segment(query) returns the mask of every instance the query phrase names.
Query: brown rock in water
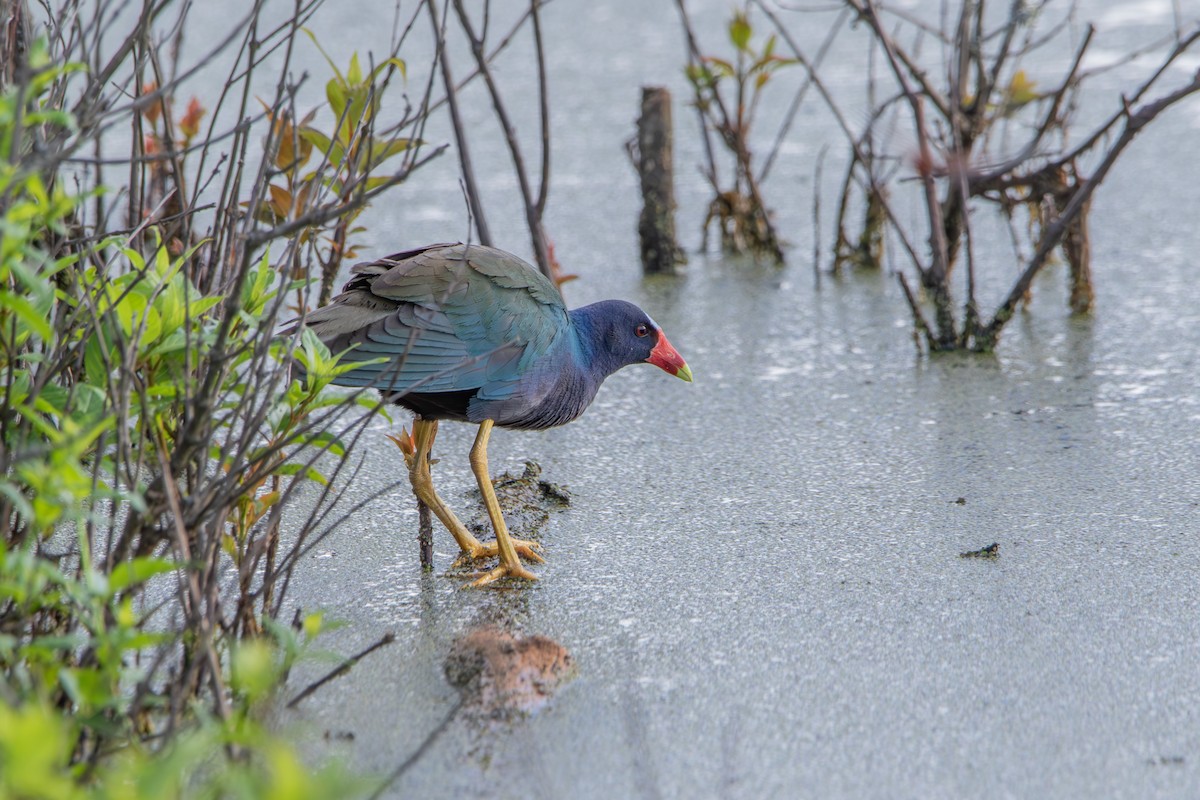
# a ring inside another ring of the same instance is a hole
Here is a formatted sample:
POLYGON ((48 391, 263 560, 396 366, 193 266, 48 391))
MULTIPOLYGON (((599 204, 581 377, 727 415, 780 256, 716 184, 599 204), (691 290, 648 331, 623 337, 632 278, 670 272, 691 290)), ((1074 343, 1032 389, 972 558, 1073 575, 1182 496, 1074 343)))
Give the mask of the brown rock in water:
POLYGON ((445 671, 448 681, 462 692, 465 708, 489 717, 503 717, 516 713, 530 713, 544 705, 563 679, 567 677, 573 666, 573 659, 563 646, 550 638, 539 635, 525 637, 515 636, 497 627, 489 626, 473 630, 453 645, 445 663, 445 671))

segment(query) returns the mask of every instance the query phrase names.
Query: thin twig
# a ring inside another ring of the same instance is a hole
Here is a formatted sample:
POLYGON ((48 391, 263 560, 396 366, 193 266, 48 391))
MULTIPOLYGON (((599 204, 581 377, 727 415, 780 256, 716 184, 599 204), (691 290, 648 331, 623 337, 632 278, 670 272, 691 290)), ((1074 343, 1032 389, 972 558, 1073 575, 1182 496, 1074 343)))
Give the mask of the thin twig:
POLYGON ((821 281, 820 255, 821 251, 821 197, 823 166, 828 150, 828 146, 823 146, 819 151, 814 170, 813 189, 813 263, 814 283, 819 289, 821 281))
POLYGON ((548 253, 542 219, 530 185, 528 175, 515 132, 499 89, 487 60, 482 37, 477 34, 461 0, 453 0, 456 13, 463 31, 467 36, 478 68, 485 81, 496 117, 503 131, 517 177, 522 198, 534 256, 539 270, 553 282, 553 272, 548 253))
POLYGON ((934 346, 935 338, 930 327, 925 318, 908 283, 903 270, 897 270, 896 274, 913 317, 918 333, 923 336, 930 347, 934 346))
MULTIPOLYGON (((859 136, 855 134, 841 108, 816 71, 814 66, 808 62, 798 44, 779 18, 768 5, 759 6, 771 20, 779 34, 794 55, 809 73, 813 84, 827 105, 851 147, 856 160, 863 165, 871 192, 877 196, 886 215, 891 222, 899 240, 915 268, 922 273, 926 269, 916 249, 905 233, 882 185, 871 166, 874 162, 865 149, 859 136)), ((853 161, 847 175, 847 184, 853 172, 853 161)), ((869 125, 864 138, 871 132, 869 125)))
POLYGON ((377 789, 374 793, 369 796, 368 800, 377 800, 398 780, 425 755, 441 735, 446 731, 465 702, 461 696, 450 709, 443 719, 426 737, 412 754, 399 765, 377 789))
MULTIPOLYGON (((807 67, 807 77, 795 94, 777 133, 775 141, 764 162, 758 176, 759 183, 765 182, 780 151, 784 140, 792 125, 805 96, 813 84, 813 76, 820 67, 844 24, 848 12, 844 8, 832 24, 816 55, 807 67)), ((762 0, 753 0, 758 7, 763 8, 762 0)))
MULTIPOLYGON (((990 323, 983 328, 977 340, 977 346, 987 349, 993 347, 1000 331, 1013 315, 1020 299, 1024 296, 1036 275, 1044 265, 1051 251, 1058 245, 1069 226, 1078 216, 1121 154, 1143 128, 1169 107, 1200 90, 1200 70, 1188 84, 1134 110, 1126 104, 1124 114, 1126 122, 1121 134, 1108 150, 1090 178, 1080 184, 1063 210, 1043 231, 1041 240, 1029 263, 995 313, 990 323)), ((1195 33, 1189 40, 1197 38, 1195 33)))
POLYGON ((395 638, 394 633, 388 632, 374 643, 348 658, 338 666, 322 677, 307 686, 288 702, 286 707, 290 709, 294 708, 301 702, 331 681, 348 673, 358 662, 378 649, 394 642, 395 638))
POLYGON ((541 133, 541 150, 542 158, 538 193, 535 205, 536 213, 539 220, 543 220, 549 191, 551 160, 551 135, 549 105, 549 92, 545 56, 539 10, 543 0, 530 0, 530 7, 537 65, 539 94, 539 110, 541 133))
MULTIPOLYGON (((905 67, 911 68, 906 55, 902 55, 888 33, 880 23, 874 8, 874 0, 866 0, 860 13, 870 25, 886 54, 894 75, 910 106, 913 116, 913 125, 918 143, 918 175, 921 180, 930 227, 931 264, 921 275, 927 286, 943 286, 949 273, 948 250, 945 235, 944 221, 933 172, 934 156, 924 109, 924 100, 927 96, 948 118, 951 114, 944 99, 938 100, 926 91, 927 84, 922 73, 917 79, 923 94, 918 94, 909 83, 905 67)), ((940 334, 949 335, 943 324, 940 334)), ((858 8, 857 0, 846 0, 858 8)))
POLYGON ((438 62, 442 73, 448 108, 450 113, 453 131, 458 152, 462 177, 467 189, 468 198, 480 243, 486 246, 493 246, 493 242, 483 209, 481 197, 474 174, 466 133, 466 127, 459 110, 456 91, 446 50, 446 39, 445 34, 448 11, 439 19, 436 0, 426 0, 437 44, 438 62))

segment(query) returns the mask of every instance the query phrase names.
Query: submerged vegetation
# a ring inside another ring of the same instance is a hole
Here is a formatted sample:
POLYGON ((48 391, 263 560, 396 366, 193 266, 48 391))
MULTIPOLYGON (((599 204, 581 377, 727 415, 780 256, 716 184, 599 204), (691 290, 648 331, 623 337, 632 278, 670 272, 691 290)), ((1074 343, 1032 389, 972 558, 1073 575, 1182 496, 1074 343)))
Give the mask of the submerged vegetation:
POLYGON ((1036 275, 1057 251, 1068 264, 1070 277, 1069 305, 1074 313, 1089 313, 1093 300, 1088 219, 1093 194, 1136 135, 1159 114, 1200 89, 1200 73, 1173 87, 1166 75, 1200 37, 1200 25, 1189 32, 1179 28, 1151 77, 1114 100, 1115 112, 1082 136, 1073 128, 1080 94, 1092 73, 1083 68, 1096 31, 1088 24, 1076 40, 1070 14, 1054 20, 1048 2, 1014 2, 996 14, 985 1, 965 2, 942 17, 941 27, 892 10, 882 3, 845 0, 851 19, 865 26, 882 67, 870 73, 868 121, 861 132, 846 131, 852 153, 839 204, 834 268, 848 262, 878 266, 883 239, 897 242, 932 306, 932 323, 906 281, 903 269, 898 272, 918 330, 930 350, 993 351, 1001 332, 1027 294, 1036 275), (971 236, 973 213, 992 211, 1007 225, 1019 267, 1017 279, 989 317, 984 314, 976 290, 978 265, 971 236), (1066 47, 1074 51, 1066 72, 1043 88, 1025 70, 1042 49, 1066 47), (904 156, 887 150, 887 130, 909 129, 916 151, 904 156), (909 223, 897 208, 897 195, 909 190, 898 185, 907 176, 913 177, 908 207, 920 209, 918 221, 909 223), (847 230, 846 212, 856 204, 865 208, 857 248, 847 230), (958 263, 964 274, 960 318, 951 281, 958 263), (922 46, 930 38, 941 58, 939 64, 922 57, 922 46))
POLYGON ((754 32, 746 8, 735 10, 728 24, 727 35, 734 52, 731 59, 703 53, 684 4, 679 0, 677 4, 683 23, 689 48, 686 75, 693 92, 693 102, 701 120, 701 134, 707 159, 704 174, 714 194, 702 227, 702 248, 706 247, 709 228, 715 225, 719 231, 722 250, 731 255, 746 253, 778 263, 784 260, 783 246, 760 188, 770 164, 760 169, 755 166, 750 145, 752 127, 767 86, 778 70, 797 62, 776 54, 777 36, 771 35, 759 46, 753 42, 754 32), (732 180, 726 185, 722 185, 713 138, 719 147, 727 150, 732 162, 732 180))
MULTIPOLYGON (((1094 295, 1088 218, 1094 193, 1136 136, 1159 115, 1200 90, 1200 73, 1177 79, 1200 37, 1200 22, 1187 23, 1177 14, 1174 35, 1116 61, 1159 60, 1146 79, 1111 99, 1109 115, 1081 134, 1076 121, 1082 91, 1103 68, 1084 67, 1098 35, 1091 25, 1079 25, 1075 5, 1016 0, 1003 5, 971 0, 916 10, 877 0, 852 0, 811 8, 779 7, 764 0, 745 0, 734 13, 727 32, 737 56, 731 60, 701 53, 685 3, 678 1, 689 52, 687 72, 701 117, 707 176, 716 194, 704 224, 719 223, 724 251, 783 257, 761 186, 802 101, 814 90, 843 133, 848 151, 838 197, 831 270, 884 267, 886 243, 898 254, 894 269, 909 304, 918 336, 929 350, 994 351, 1002 330, 1028 296, 1035 276, 1058 254, 1069 268, 1069 305, 1074 314, 1090 313, 1094 295), (1018 275, 989 316, 977 291, 979 265, 972 235, 980 219, 1008 230, 1018 275), (775 144, 760 170, 751 169, 749 136, 762 91, 781 66, 800 65, 787 72, 794 98, 783 115, 775 144), (838 94, 822 76, 822 66, 836 38, 854 36, 868 49, 861 97, 838 94), (1065 71, 1052 79, 1031 77, 1038 56, 1055 49, 1072 53, 1065 71), (735 156, 734 185, 727 191, 718 186, 713 138, 735 156), (793 32, 818 21, 829 30, 815 55, 804 51, 793 32), (767 21, 771 32, 760 49, 751 45, 753 18, 767 21), (960 272, 961 288, 951 280, 960 272)), ((815 241, 820 242, 819 196, 814 197, 815 241)), ((817 245, 816 268, 825 256, 817 245)))

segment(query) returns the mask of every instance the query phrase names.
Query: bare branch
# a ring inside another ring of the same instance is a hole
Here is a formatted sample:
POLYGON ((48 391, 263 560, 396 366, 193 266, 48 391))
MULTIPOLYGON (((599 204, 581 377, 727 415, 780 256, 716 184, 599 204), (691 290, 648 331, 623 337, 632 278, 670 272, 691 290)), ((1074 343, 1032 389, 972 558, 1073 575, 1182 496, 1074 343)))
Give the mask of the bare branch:
MULTIPOLYGON (((1109 148, 1090 179, 1082 182, 1064 209, 1043 232, 1041 240, 1029 263, 978 339, 978 344, 986 348, 993 346, 1002 328, 1014 314, 1017 304, 1027 291, 1034 278, 1044 265, 1050 253, 1059 243, 1070 225, 1077 217, 1124 150, 1144 127, 1169 107, 1200 90, 1200 70, 1189 83, 1134 110, 1127 105, 1122 113, 1125 124, 1120 136, 1109 148)), ((1193 41, 1199 34, 1193 34, 1187 41, 1193 41)))
POLYGON ((454 0, 454 6, 461 26, 468 38, 478 68, 487 86, 494 110, 507 142, 523 200, 533 253, 540 271, 553 281, 553 270, 550 262, 542 220, 529 183, 529 179, 515 131, 486 57, 483 39, 477 35, 461 0, 454 0))

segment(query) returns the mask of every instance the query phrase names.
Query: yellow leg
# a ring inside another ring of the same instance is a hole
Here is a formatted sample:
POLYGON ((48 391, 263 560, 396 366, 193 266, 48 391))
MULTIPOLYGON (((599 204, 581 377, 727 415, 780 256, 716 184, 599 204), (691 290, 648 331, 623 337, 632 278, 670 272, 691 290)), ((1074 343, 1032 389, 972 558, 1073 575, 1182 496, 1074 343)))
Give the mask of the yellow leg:
POLYGON ((506 576, 516 577, 536 581, 536 576, 521 565, 513 540, 510 538, 504 518, 490 479, 487 458, 487 445, 493 425, 493 420, 484 420, 480 425, 475 442, 470 453, 470 462, 495 532, 500 562, 499 566, 480 575, 472 585, 481 586, 506 576))
POLYGON ((429 455, 437 430, 438 420, 413 419, 413 439, 415 446, 415 452, 410 468, 410 479, 415 495, 426 504, 453 536, 464 553, 472 558, 488 556, 487 547, 472 535, 437 494, 433 486, 429 462, 429 455))
MULTIPOLYGON (((501 550, 499 538, 494 542, 480 542, 460 521, 435 491, 430 471, 429 457, 438 426, 437 420, 418 419, 414 419, 412 440, 416 450, 410 457, 406 456, 410 472, 410 479, 415 495, 427 505, 455 539, 463 553, 459 561, 498 556, 501 550)), ((540 546, 536 543, 506 537, 517 554, 531 560, 540 562, 545 560, 535 551, 540 546)), ((495 496, 489 480, 487 487, 494 504, 495 496)), ((486 452, 484 458, 484 470, 486 475, 486 452)), ((489 506, 489 515, 495 520, 489 506)), ((486 449, 486 436, 483 443, 486 449)))

